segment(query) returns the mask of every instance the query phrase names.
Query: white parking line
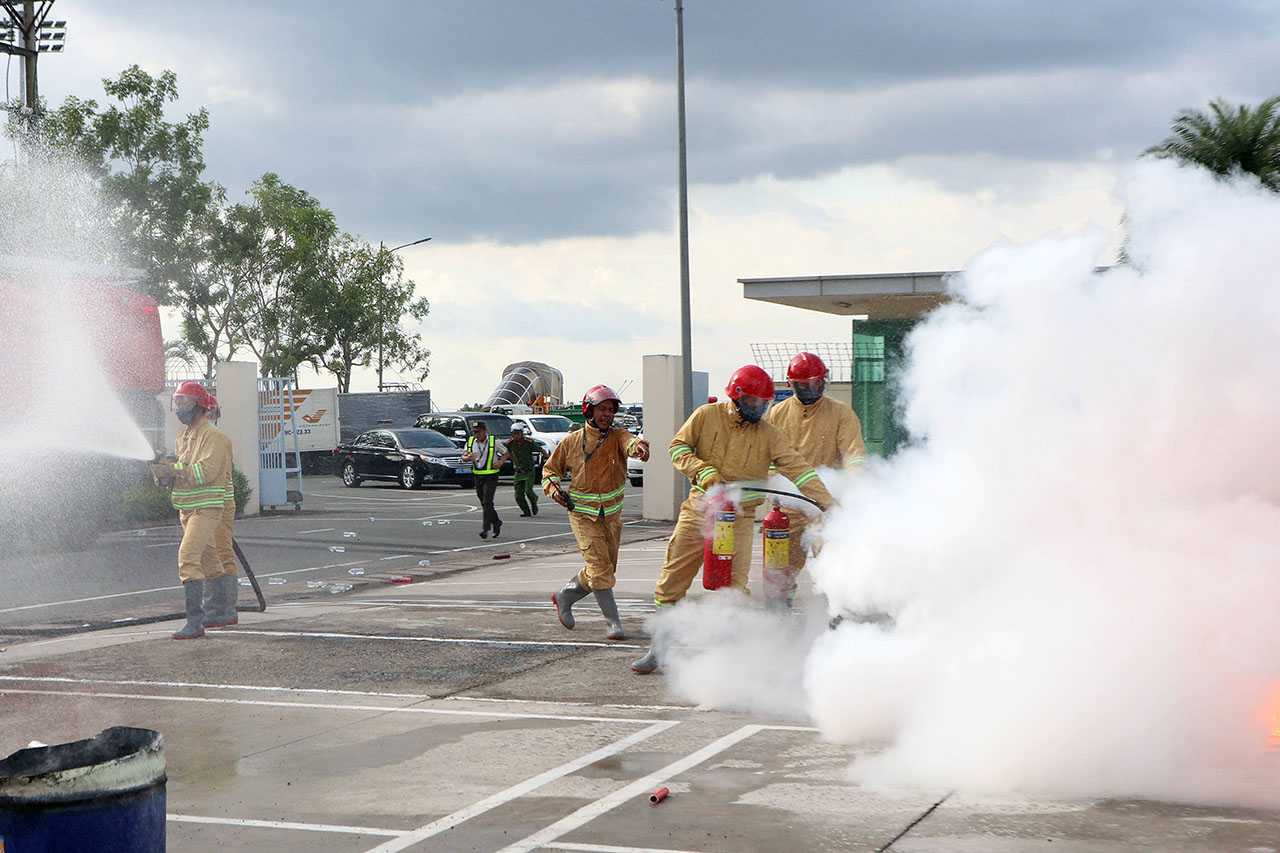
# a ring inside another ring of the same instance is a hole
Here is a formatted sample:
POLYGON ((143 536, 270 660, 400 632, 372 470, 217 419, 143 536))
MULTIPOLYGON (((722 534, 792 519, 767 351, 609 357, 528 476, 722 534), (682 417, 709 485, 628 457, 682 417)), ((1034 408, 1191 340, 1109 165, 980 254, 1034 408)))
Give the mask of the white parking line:
POLYGON ((190 815, 168 814, 165 819, 172 822, 224 825, 247 827, 339 833, 398 837, 404 835, 404 831, 382 829, 378 828, 336 825, 309 824, 292 822, 208 817, 190 815))
POLYGON ((661 721, 615 717, 601 717, 580 715, 477 711, 398 705, 374 705, 256 700, 215 697, 174 696, 161 694, 16 688, 0 686, 0 695, 71 696, 100 699, 206 704, 336 711, 385 713, 390 714, 415 714, 503 719, 542 720, 600 723, 619 723, 645 725, 663 724, 667 726, 674 725, 679 721, 661 721))
MULTIPOLYGON (((84 603, 147 594, 181 590, 180 586, 170 586, 67 600, 5 608, 0 608, 0 613, 7 613, 53 607, 63 605, 84 603)), ((261 573, 261 577, 280 576, 298 573, 348 567, 370 562, 370 560, 350 562, 267 573, 261 573)))
POLYGON ((298 531, 296 535, 324 532, 330 532, 336 530, 336 528, 323 528, 321 529, 314 529, 310 530, 298 531))
POLYGON ((419 642, 454 645, 511 647, 510 646, 603 648, 624 649, 643 649, 648 647, 616 642, 589 642, 468 639, 402 635, 370 635, 334 632, 310 632, 274 631, 236 628, 219 634, 219 638, 229 638, 255 636, 384 641, 419 642))
POLYGON ((556 842, 542 845, 547 849, 571 851, 580 851, 580 853, 696 853, 696 851, 679 850, 668 848, 656 848, 608 845, 556 842))
POLYGON ((426 825, 412 832, 372 849, 367 853, 392 853, 403 850, 439 833, 446 831, 471 818, 525 795, 534 790, 627 749, 678 724, 678 721, 659 721, 627 737, 536 776, 426 825))
MULTIPOLYGON (((655 786, 700 764, 762 730, 770 727, 759 725, 746 725, 695 752, 625 786, 581 808, 546 828, 500 850, 499 853, 529 853, 584 825, 602 814, 635 797, 650 793, 655 786)), ((386 847, 391 850, 403 849, 399 847, 386 847)))

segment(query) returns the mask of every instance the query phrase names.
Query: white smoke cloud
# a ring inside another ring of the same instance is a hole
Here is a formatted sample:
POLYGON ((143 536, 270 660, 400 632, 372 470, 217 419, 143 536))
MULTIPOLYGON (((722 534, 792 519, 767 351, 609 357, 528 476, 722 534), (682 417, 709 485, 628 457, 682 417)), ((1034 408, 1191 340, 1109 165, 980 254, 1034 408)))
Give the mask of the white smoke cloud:
MULTIPOLYGON (((902 382, 906 422, 917 443, 890 461, 867 467, 827 523, 825 548, 809 569, 834 612, 890 612, 897 623, 890 629, 848 621, 807 641, 804 693, 809 715, 831 739, 885 746, 851 766, 852 777, 866 785, 1080 796, 1140 796, 1211 803, 1280 805, 1280 753, 1267 749, 1280 708, 1280 404, 1280 278, 1275 271, 1275 247, 1280 244, 1280 200, 1245 179, 1228 183, 1160 161, 1135 166, 1125 185, 1130 265, 1099 273, 1093 269, 1108 236, 1100 232, 994 247, 977 258, 952 286, 958 301, 935 312, 912 336, 902 382)), ((715 692, 687 678, 680 688, 695 699, 716 702, 715 692)))

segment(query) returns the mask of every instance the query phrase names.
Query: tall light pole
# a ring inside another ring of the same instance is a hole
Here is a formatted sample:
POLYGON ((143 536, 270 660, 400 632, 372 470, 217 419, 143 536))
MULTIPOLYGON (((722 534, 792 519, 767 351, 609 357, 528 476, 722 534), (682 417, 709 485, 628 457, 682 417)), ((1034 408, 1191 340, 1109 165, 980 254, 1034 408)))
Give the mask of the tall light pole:
POLYGON ((54 0, 42 0, 38 3, 33 0, 0 0, 0 6, 8 13, 9 23, 0 27, 0 52, 23 57, 24 104, 28 111, 30 126, 34 126, 39 105, 37 69, 38 53, 61 53, 65 43, 66 22, 46 20, 54 0), (22 44, 18 45, 19 36, 22 44))
MULTIPOLYGON (((378 304, 379 324, 378 357, 378 392, 384 391, 383 375, 383 354, 385 327, 385 318, 383 314, 383 306, 385 286, 385 276, 380 275, 379 282, 378 304)), ((430 241, 432 237, 426 237, 387 250, 380 240, 380 255, 384 250, 389 254, 402 249, 430 241)))
POLYGON ((684 417, 688 418, 693 412, 693 400, 691 358, 690 291, 686 146, 683 29, 683 9, 682 0, 676 0, 675 6, 677 27, 678 146, 679 174, 679 230, 681 293, 681 340, 683 401, 684 417))

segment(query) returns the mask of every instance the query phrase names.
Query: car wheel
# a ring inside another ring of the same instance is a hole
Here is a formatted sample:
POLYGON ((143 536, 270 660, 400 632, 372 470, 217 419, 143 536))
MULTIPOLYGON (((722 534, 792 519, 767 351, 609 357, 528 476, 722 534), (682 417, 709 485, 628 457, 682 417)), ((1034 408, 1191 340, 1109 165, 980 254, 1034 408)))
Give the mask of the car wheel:
POLYGON ((400 475, 400 484, 406 489, 415 489, 419 484, 419 477, 418 473, 412 464, 405 464, 402 469, 400 475))
POLYGON ((343 464, 342 471, 342 479, 345 485, 352 488, 357 487, 361 484, 362 480, 356 473, 353 461, 348 460, 343 464))
POLYGON ((642 486, 643 482, 643 477, 630 477, 630 484, 633 486, 638 487, 642 486))

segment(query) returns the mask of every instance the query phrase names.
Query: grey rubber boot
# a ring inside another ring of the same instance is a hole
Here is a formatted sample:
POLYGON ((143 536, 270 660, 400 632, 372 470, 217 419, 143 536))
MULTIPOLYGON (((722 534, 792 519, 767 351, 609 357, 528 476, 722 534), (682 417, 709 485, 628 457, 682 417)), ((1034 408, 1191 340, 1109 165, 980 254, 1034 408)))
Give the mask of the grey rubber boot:
POLYGON ((568 629, 573 629, 576 623, 571 611, 571 606, 591 592, 580 584, 576 574, 566 586, 552 596, 552 601, 556 605, 559 619, 562 625, 568 629))
POLYGON ((205 632, 203 624, 204 616, 203 598, 205 582, 201 580, 183 582, 186 604, 186 622, 184 626, 170 636, 174 639, 189 639, 203 637, 205 632))
POLYGON ((221 628, 238 624, 236 605, 238 597, 238 578, 233 575, 223 575, 206 582, 206 589, 209 593, 205 606, 206 613, 204 624, 204 628, 221 628))
POLYGON ((658 668, 659 664, 656 643, 651 646, 644 656, 635 661, 631 664, 631 668, 634 673, 641 674, 649 674, 653 672, 658 668))
POLYGON ((612 589, 602 589, 593 591, 598 605, 606 621, 608 628, 607 639, 616 640, 625 639, 625 634, 623 629, 612 589))

